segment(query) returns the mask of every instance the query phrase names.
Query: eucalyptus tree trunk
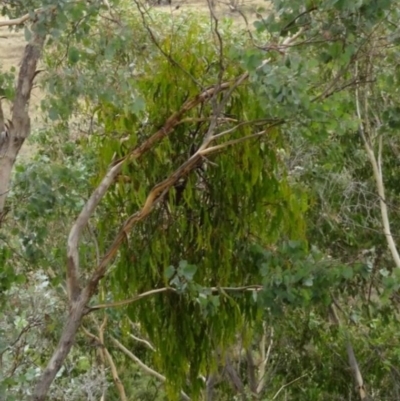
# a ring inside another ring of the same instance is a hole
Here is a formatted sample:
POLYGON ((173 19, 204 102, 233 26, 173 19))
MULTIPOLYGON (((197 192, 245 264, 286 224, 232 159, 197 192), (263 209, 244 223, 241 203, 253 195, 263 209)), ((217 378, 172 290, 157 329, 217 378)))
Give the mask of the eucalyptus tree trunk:
POLYGON ((9 190, 12 172, 15 163, 20 150, 24 142, 30 133, 30 121, 28 109, 33 82, 36 72, 37 63, 40 57, 44 42, 45 35, 34 35, 33 39, 25 48, 19 73, 16 91, 11 113, 10 120, 4 114, 2 105, 0 100, 0 216, 3 214, 6 200, 9 190))

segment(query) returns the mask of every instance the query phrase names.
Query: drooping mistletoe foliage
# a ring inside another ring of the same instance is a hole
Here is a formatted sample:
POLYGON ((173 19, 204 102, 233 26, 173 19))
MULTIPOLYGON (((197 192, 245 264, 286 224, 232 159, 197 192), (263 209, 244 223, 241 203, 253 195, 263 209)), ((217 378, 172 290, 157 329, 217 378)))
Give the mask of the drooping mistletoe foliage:
MULTIPOLYGON (((129 308, 129 316, 139 320, 158 349, 157 360, 177 389, 185 387, 184 376, 189 372, 194 393, 199 389, 198 372, 207 372, 216 363, 211 351, 231 341, 239 328, 256 317, 254 297, 251 292, 238 296, 224 287, 243 287, 258 284, 261 279, 258 266, 251 263, 245 251, 253 242, 269 248, 279 237, 301 238, 303 230, 302 214, 306 207, 306 200, 289 187, 284 167, 276 151, 284 146, 278 125, 282 122, 267 110, 252 85, 233 87, 235 79, 246 71, 237 59, 237 46, 244 40, 223 26, 219 32, 221 43, 201 18, 185 15, 166 21, 165 16, 152 13, 148 20, 134 11, 119 27, 103 22, 99 26, 101 37, 69 45, 69 64, 52 82, 54 90, 67 89, 72 94, 82 93, 87 109, 95 114, 94 134, 87 140, 88 146, 95 146, 100 151, 99 166, 101 177, 110 162, 125 155, 160 129, 171 116, 182 108, 186 101, 196 97, 210 85, 232 85, 233 95, 225 102, 223 90, 218 97, 204 100, 186 112, 174 129, 167 137, 134 162, 126 164, 99 217, 98 229, 105 235, 100 244, 101 250, 106 249, 114 231, 123 219, 140 210, 153 186, 170 176, 200 147, 214 118, 218 118, 218 128, 213 134, 221 137, 214 145, 221 145, 221 151, 205 157, 167 193, 150 216, 128 233, 111 275, 114 297, 125 299, 145 291, 171 285, 175 291, 154 296, 129 308), (263 134, 223 149, 224 143, 256 134, 265 129, 263 134), (156 30, 158 20, 165 26, 156 30)), ((67 101, 61 105, 53 102, 54 113, 69 113, 67 101)))

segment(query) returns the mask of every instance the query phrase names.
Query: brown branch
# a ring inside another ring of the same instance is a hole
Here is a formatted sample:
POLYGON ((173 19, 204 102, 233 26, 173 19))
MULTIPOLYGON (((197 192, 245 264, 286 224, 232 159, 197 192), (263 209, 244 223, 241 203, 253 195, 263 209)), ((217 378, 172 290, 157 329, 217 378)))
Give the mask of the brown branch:
POLYGON ((244 385, 238 373, 233 366, 233 365, 229 357, 226 357, 225 360, 224 373, 225 375, 229 380, 234 390, 241 394, 243 400, 246 400, 245 391, 244 385))
POLYGON ((163 287, 163 288, 151 290, 144 293, 138 295, 133 298, 106 304, 101 304, 90 307, 90 311, 91 311, 116 307, 123 306, 133 303, 139 300, 155 294, 157 294, 170 291, 175 292, 174 288, 168 287, 163 287))
POLYGON ((49 388, 61 366, 68 354, 73 344, 77 332, 81 324, 82 317, 83 317, 88 300, 87 294, 83 294, 71 307, 67 321, 63 329, 62 334, 56 349, 37 383, 33 393, 32 401, 44 401, 49 388))
MULTIPOLYGON (((68 239, 67 258, 67 280, 69 299, 76 300, 81 292, 79 273, 79 253, 78 246, 81 235, 89 220, 95 210, 109 188, 113 184, 120 173, 124 164, 129 161, 136 160, 150 150, 154 145, 172 132, 181 121, 186 113, 198 105, 209 100, 216 90, 216 87, 210 87, 197 96, 186 101, 180 110, 172 115, 158 131, 140 145, 123 157, 113 162, 110 167, 108 172, 99 185, 92 194, 79 215, 71 229, 68 239)), ((98 282, 101 278, 106 265, 111 260, 115 253, 111 252, 98 264, 98 273, 90 286, 91 291, 95 291, 98 282)), ((120 244, 129 228, 123 228, 120 232, 114 245, 120 244)), ((230 83, 226 83, 218 90, 224 90, 230 87, 230 83)), ((148 215, 143 212, 143 218, 148 215)), ((116 246, 115 251, 119 248, 116 246)))
POLYGON ((108 172, 94 192, 92 194, 80 213, 70 231, 67 244, 67 286, 69 299, 73 301, 77 300, 81 293, 80 283, 78 270, 79 268, 79 253, 78 246, 81 234, 88 223, 91 216, 105 194, 120 172, 124 163, 124 159, 117 164, 110 168, 108 172))
POLYGON ((258 379, 259 381, 257 387, 257 394, 261 394, 264 389, 266 380, 266 368, 269 361, 270 356, 273 344, 274 331, 272 326, 270 332, 270 340, 268 345, 267 352, 265 352, 266 334, 266 328, 264 323, 263 328, 264 330, 260 346, 261 362, 259 369, 258 379))
POLYGON ((35 32, 33 39, 25 48, 22 62, 19 73, 15 99, 13 103, 12 123, 16 136, 25 139, 30 132, 30 123, 27 109, 33 84, 33 80, 36 74, 36 69, 39 58, 40 58, 46 35, 35 32))
POLYGON ((205 397, 205 401, 213 401, 214 395, 214 390, 215 386, 217 383, 217 373, 211 373, 206 381, 205 397))
POLYGON ((143 344, 149 349, 154 352, 155 350, 154 346, 148 341, 144 339, 140 338, 136 336, 131 333, 128 335, 136 341, 143 344))

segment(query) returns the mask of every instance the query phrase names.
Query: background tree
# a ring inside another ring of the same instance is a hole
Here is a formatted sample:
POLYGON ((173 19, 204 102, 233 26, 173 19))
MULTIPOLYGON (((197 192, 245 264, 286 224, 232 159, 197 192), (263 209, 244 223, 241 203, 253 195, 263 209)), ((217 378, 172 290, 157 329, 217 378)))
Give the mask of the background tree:
POLYGON ((396 147, 394 81, 386 78, 396 59, 396 34, 397 2, 369 3, 320 2, 309 5, 276 1, 266 17, 255 22, 255 30, 243 31, 211 12, 211 20, 187 14, 172 16, 136 4, 67 2, 51 5, 13 3, 5 12, 30 13, 6 24, 28 23, 26 35, 32 41, 25 52, 15 92, 4 83, 4 94, 23 117, 24 124, 8 123, 2 142, 4 152, 3 199, 8 195, 9 217, 3 222, 2 271, 5 281, 3 368, 1 383, 7 396, 26 397, 36 380, 33 400, 43 400, 58 373, 51 398, 67 396, 72 399, 108 396, 123 400, 135 397, 226 399, 274 399, 303 396, 306 400, 361 398, 398 399, 396 320, 397 269, 390 268, 396 258, 394 232, 398 220, 393 206, 396 183, 384 180, 383 167, 395 176, 396 164, 390 157, 383 159, 384 140, 396 147), (42 82, 47 94, 42 108, 48 112, 47 128, 33 137, 39 149, 33 161, 18 166, 10 192, 9 176, 20 147, 29 134, 27 103, 45 37, 42 82), (68 310, 65 322, 60 313, 67 300, 68 310), (149 377, 166 385, 162 391, 149 377), (370 108, 372 100, 383 107, 370 108), (67 237, 67 255, 62 251, 67 237), (28 290, 19 296, 21 285, 28 290), (44 305, 42 314, 35 305, 44 305))

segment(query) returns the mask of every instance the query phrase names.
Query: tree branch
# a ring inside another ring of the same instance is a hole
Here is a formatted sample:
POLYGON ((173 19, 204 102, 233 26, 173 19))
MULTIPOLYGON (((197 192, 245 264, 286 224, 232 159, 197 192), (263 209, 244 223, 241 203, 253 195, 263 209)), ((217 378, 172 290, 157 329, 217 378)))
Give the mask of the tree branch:
POLYGON ((28 111, 28 104, 38 61, 40 57, 46 35, 35 32, 32 40, 25 48, 19 72, 15 98, 13 104, 13 108, 12 118, 8 128, 6 126, 2 108, 1 107, 0 136, 7 136, 6 140, 1 140, 0 149, 0 214, 3 212, 7 193, 11 178, 12 170, 16 159, 20 149, 25 140, 30 135, 30 121, 28 111))
POLYGON ((287 387, 296 382, 300 380, 308 375, 308 373, 305 374, 281 386, 272 399, 273 400, 275 400, 281 392, 282 391, 287 387))
MULTIPOLYGON (((151 290, 133 297, 133 298, 120 301, 112 302, 114 303, 101 304, 90 307, 89 312, 97 310, 123 306, 136 302, 139 300, 152 295, 166 292, 170 291, 172 292, 176 292, 175 288, 171 287, 162 287, 162 288, 151 290)), ((206 288, 213 293, 218 293, 221 291, 240 291, 238 292, 245 291, 261 291, 264 287, 260 285, 250 285, 252 286, 234 287, 216 287, 206 288)))
POLYGON ((273 344, 274 331, 272 327, 271 326, 270 336, 270 340, 268 345, 267 352, 265 352, 266 333, 266 329, 264 326, 264 330, 262 340, 260 347, 261 357, 262 358, 261 363, 259 370, 259 374, 258 379, 259 380, 257 388, 257 394, 262 394, 260 393, 264 390, 266 379, 266 367, 268 363, 272 348, 273 344))
MULTIPOLYGON (((180 110, 172 115, 158 131, 140 145, 123 157, 113 162, 110 167, 108 172, 99 185, 92 194, 86 203, 71 229, 68 239, 67 254, 67 277, 68 295, 71 300, 76 300, 81 292, 81 286, 79 272, 79 251, 78 247, 80 238, 83 230, 88 223, 95 210, 109 188, 113 184, 120 173, 124 164, 129 161, 136 160, 150 150, 157 143, 173 131, 183 118, 186 113, 201 103, 205 102, 212 96, 216 89, 215 86, 207 89, 200 94, 186 101, 180 110)), ((103 275, 108 262, 112 259, 119 246, 120 241, 125 237, 125 232, 130 228, 123 227, 119 234, 113 248, 99 264, 90 284, 90 291, 94 291, 97 283, 103 275)), ((229 83, 225 83, 220 90, 224 90, 229 88, 229 83)), ((143 218, 148 214, 143 214, 143 218)))
MULTIPOLYGON (((144 363, 115 338, 111 337, 112 342, 126 355, 135 362, 137 363, 140 368, 148 374, 156 378, 162 382, 166 382, 166 377, 162 375, 148 366, 144 363)), ((190 398, 185 392, 181 391, 181 395, 186 401, 190 401, 191 399, 190 398)))
POLYGON ((131 333, 128 335, 136 341, 145 344, 147 348, 154 352, 155 352, 155 349, 150 342, 144 339, 142 339, 136 336, 131 333))
POLYGON ((30 19, 30 17, 29 13, 26 14, 18 18, 9 20, 4 20, 0 21, 0 27, 12 26, 16 26, 20 25, 24 23, 28 20, 30 19))
POLYGON ((127 401, 126 392, 125 394, 125 389, 119 377, 117 369, 113 360, 110 354, 105 346, 104 337, 104 333, 105 327, 107 323, 107 316, 105 316, 102 323, 98 329, 99 335, 98 337, 89 332, 84 326, 82 328, 86 335, 94 340, 100 347, 101 358, 104 364, 106 359, 110 367, 113 380, 122 401, 127 401))
MULTIPOLYGON (((394 262, 397 268, 400 268, 400 257, 391 230, 385 194, 385 188, 383 178, 381 161, 382 145, 382 137, 379 138, 378 161, 376 157, 370 142, 371 140, 371 131, 369 121, 369 111, 367 95, 368 94, 364 93, 364 117, 362 114, 361 107, 359 86, 357 84, 355 91, 356 110, 359 123, 359 130, 366 152, 371 164, 378 193, 384 234, 394 262)), ((356 77, 358 77, 358 61, 356 64, 356 77)))

